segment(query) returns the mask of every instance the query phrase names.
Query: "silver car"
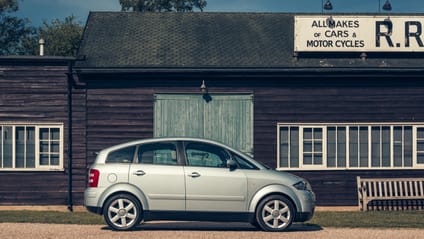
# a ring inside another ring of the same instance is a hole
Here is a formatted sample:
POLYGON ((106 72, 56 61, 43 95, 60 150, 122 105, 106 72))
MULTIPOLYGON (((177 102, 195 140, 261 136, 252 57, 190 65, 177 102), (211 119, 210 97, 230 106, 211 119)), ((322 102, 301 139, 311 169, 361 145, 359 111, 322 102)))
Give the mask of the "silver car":
POLYGON ((312 218, 315 206, 315 196, 308 181, 291 174, 272 170, 242 153, 223 144, 208 140, 188 138, 157 138, 130 142, 105 149, 100 152, 90 169, 88 186, 85 192, 85 205, 89 211, 103 215, 107 224, 114 230, 129 230, 140 224, 141 221, 162 220, 225 221, 232 222, 249 222, 266 231, 284 231, 294 222, 303 222, 312 218))

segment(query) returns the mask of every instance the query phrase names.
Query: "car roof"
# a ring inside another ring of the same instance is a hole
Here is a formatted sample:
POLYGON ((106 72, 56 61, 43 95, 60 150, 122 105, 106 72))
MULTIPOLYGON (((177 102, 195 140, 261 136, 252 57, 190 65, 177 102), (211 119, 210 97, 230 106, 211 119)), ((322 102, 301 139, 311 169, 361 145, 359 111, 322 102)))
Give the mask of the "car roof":
POLYGON ((214 140, 202 138, 188 137, 156 137, 154 138, 149 138, 131 141, 112 146, 104 149, 99 152, 99 156, 107 154, 112 151, 127 147, 148 143, 156 143, 174 141, 187 141, 192 142, 205 143, 224 148, 231 151, 244 156, 244 157, 249 159, 249 161, 253 161, 252 163, 261 168, 262 168, 262 165, 261 165, 257 162, 250 156, 232 147, 220 142, 214 140))

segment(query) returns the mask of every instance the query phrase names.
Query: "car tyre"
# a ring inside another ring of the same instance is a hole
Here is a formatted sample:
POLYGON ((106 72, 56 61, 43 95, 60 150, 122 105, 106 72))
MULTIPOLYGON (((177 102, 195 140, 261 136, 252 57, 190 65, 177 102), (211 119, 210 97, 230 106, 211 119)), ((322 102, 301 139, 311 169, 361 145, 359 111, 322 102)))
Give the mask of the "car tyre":
POLYGON ((142 219, 142 208, 139 202, 134 196, 126 194, 118 194, 108 199, 104 205, 103 215, 106 222, 113 230, 121 231, 133 229, 135 226, 139 225, 142 219))
POLYGON ((279 232, 284 231, 292 224, 295 214, 294 207, 291 201, 285 197, 280 195, 272 195, 263 199, 258 205, 256 212, 256 221, 258 225, 262 230, 272 232, 279 232))

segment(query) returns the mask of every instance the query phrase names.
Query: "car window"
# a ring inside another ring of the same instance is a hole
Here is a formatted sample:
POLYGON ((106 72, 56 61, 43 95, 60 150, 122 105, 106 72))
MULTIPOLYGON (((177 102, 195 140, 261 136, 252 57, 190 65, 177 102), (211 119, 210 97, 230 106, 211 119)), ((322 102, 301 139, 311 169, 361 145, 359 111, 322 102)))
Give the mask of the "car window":
POLYGON ((193 143, 189 143, 191 144, 186 145, 186 157, 188 166, 212 167, 225 168, 227 167, 227 160, 229 157, 225 150, 218 147, 213 146, 205 144, 193 143))
POLYGON ((234 153, 232 153, 232 159, 236 161, 238 164, 240 169, 258 169, 255 165, 242 158, 236 154, 234 153))
POLYGON ((175 144, 169 143, 154 143, 150 144, 144 144, 139 146, 138 153, 138 163, 145 164, 171 165, 177 165, 177 157, 176 148, 175 144))
POLYGON ((106 160, 106 163, 129 163, 133 162, 135 149, 135 146, 130 146, 132 147, 128 147, 116 150, 109 153, 106 160))

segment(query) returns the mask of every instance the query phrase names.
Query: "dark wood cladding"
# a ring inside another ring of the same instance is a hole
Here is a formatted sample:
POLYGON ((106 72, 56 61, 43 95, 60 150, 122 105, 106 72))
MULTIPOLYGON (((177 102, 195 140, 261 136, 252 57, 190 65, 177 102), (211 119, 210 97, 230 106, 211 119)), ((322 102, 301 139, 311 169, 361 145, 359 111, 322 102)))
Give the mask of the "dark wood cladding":
MULTIPOLYGON (((318 78, 299 78, 243 79, 233 78, 229 79, 208 77, 206 83, 210 93, 226 93, 249 92, 254 93, 254 150, 255 158, 273 167, 277 167, 277 123, 337 123, 424 122, 424 93, 424 84, 414 78, 357 78, 351 77, 336 79, 318 78)), ((89 162, 93 161, 95 152, 105 147, 135 139, 153 137, 153 106, 155 93, 198 93, 202 78, 190 79, 183 79, 176 81, 153 79, 133 79, 124 81, 118 76, 104 84, 99 81, 87 82, 87 137, 89 162)), ((371 177, 399 177, 408 176, 415 177, 422 176, 424 170, 346 170, 324 171, 292 171, 292 173, 302 176, 310 181, 317 195, 319 205, 357 205, 356 176, 371 177)))
POLYGON ((323 206, 347 206, 358 205, 357 192, 357 186, 356 177, 359 176, 365 178, 381 178, 406 177, 404 178, 413 177, 423 177, 424 173, 424 170, 337 170, 331 171, 292 171, 292 173, 305 178, 309 180, 317 197, 317 204, 323 206))
MULTIPOLYGON (((277 123, 297 124, 302 123, 364 123, 397 122, 420 123, 424 122, 424 111, 422 107, 424 103, 424 83, 413 80, 400 78, 396 79, 388 79, 387 85, 385 80, 379 79, 359 80, 355 85, 355 79, 339 79, 347 85, 335 85, 328 82, 311 87, 311 81, 320 81, 320 79, 300 80, 294 84, 279 85, 278 87, 270 87, 266 86, 255 89, 255 158, 273 167, 277 167, 277 123)), ((343 170, 333 171, 321 170, 319 171, 293 171, 291 172, 303 177, 310 181, 317 195, 318 205, 328 206, 343 205, 357 205, 356 176, 367 177, 423 177, 424 170, 343 170)))
MULTIPOLYGON (((49 123, 60 123, 64 125, 63 131, 64 135, 64 171, 0 171, 0 205, 68 205, 68 178, 69 174, 68 163, 68 108, 67 91, 68 81, 67 76, 68 68, 67 61, 55 61, 39 64, 38 60, 28 60, 24 61, 17 61, 12 64, 6 64, 0 63, 0 123, 19 123, 26 124, 49 123)), ((73 101, 73 112, 74 118, 72 131, 74 140, 73 149, 74 190, 78 193, 84 190, 86 182, 86 158, 85 153, 86 149, 85 128, 85 90, 74 90, 73 101)), ((75 200, 76 204, 82 204, 82 198, 80 194, 75 200)))

